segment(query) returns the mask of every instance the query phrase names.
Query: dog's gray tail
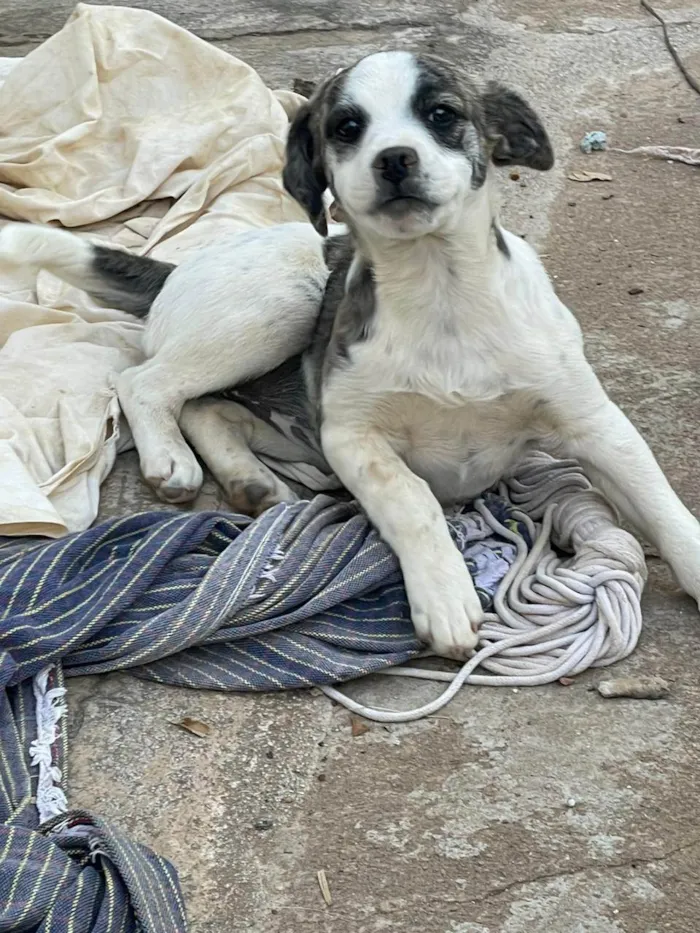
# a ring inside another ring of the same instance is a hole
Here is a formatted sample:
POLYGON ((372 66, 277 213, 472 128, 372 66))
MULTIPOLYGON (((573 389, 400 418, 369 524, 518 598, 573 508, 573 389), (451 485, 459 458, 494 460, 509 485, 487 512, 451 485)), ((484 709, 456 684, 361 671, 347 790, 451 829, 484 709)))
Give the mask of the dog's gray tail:
POLYGON ((0 259, 16 265, 27 265, 48 270, 71 285, 83 289, 102 305, 145 317, 175 265, 90 243, 84 238, 63 230, 26 223, 9 223, 0 232, 0 259))

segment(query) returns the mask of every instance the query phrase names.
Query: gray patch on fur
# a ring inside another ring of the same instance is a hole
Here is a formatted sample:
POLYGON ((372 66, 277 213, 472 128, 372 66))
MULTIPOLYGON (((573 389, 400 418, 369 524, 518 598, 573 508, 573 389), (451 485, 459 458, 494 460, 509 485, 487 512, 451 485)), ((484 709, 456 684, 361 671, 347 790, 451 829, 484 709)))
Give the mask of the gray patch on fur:
POLYGON ((349 362, 351 347, 368 336, 375 311, 374 281, 371 266, 362 259, 352 268, 355 257, 354 244, 349 236, 332 238, 326 242, 326 262, 331 270, 312 343, 304 358, 304 372, 309 402, 309 414, 316 431, 320 428, 322 386, 334 369, 349 362))
POLYGON ((487 177, 488 163, 485 157, 481 153, 472 160, 472 170, 471 185, 472 189, 476 190, 482 187, 485 182, 487 177))
POLYGON ((349 360, 349 352, 352 345, 367 338, 370 332, 375 309, 374 278, 371 265, 362 259, 358 259, 350 268, 346 282, 346 291, 337 313, 325 360, 325 369, 327 374, 337 363, 349 360))
POLYGON ((247 500, 251 507, 257 508, 270 493, 271 489, 258 481, 244 483, 243 492, 247 500))
POLYGON ((345 281, 353 258, 354 248, 349 235, 332 237, 326 240, 324 247, 324 258, 330 271, 320 311, 311 343, 303 358, 303 369, 309 404, 309 415, 314 427, 318 427, 318 418, 325 357, 330 342, 336 314, 345 294, 345 281))
POLYGON ((309 408, 304 377, 302 371, 302 357, 298 355, 289 359, 272 371, 240 385, 214 394, 218 397, 231 400, 242 404, 255 416, 280 432, 293 438, 318 454, 320 450, 319 442, 309 420, 309 408))
POLYGON ((109 306, 140 316, 146 316, 153 302, 161 290, 166 280, 175 267, 171 264, 106 247, 94 245, 91 266, 92 277, 89 286, 86 290, 99 301, 109 306))
POLYGON ((511 254, 502 232, 496 221, 492 221, 492 228, 495 236, 497 248, 507 260, 511 258, 511 254))

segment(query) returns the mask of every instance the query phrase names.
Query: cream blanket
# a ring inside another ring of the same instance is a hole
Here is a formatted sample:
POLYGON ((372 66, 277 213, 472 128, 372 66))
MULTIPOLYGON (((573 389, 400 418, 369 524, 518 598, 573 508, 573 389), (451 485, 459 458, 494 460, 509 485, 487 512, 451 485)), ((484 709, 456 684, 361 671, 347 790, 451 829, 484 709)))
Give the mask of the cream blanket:
MULTIPOLYGON (((0 60, 0 126, 0 214, 9 219, 58 224, 172 262, 232 231, 305 218, 302 211, 283 190, 280 177, 287 126, 301 99, 290 92, 271 92, 251 68, 155 14, 143 10, 79 4, 64 28, 23 60, 0 60)), ((112 386, 113 374, 140 361, 142 325, 124 313, 97 308, 85 295, 43 272, 38 275, 0 265, 0 534, 58 536, 87 528, 97 515, 100 485, 111 469, 118 452, 131 444, 112 386)))

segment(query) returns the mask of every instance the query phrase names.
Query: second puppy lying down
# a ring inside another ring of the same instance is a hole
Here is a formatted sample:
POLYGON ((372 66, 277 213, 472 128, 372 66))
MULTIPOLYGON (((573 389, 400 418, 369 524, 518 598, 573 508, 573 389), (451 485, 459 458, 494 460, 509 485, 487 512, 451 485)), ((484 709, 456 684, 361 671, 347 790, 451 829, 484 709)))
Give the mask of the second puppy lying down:
POLYGON ((305 465, 289 472, 300 481, 311 468, 310 484, 317 489, 339 485, 329 472, 313 432, 309 430, 299 355, 310 343, 328 275, 322 238, 308 223, 291 223, 229 236, 216 246, 203 249, 177 266, 92 244, 66 231, 25 224, 9 224, 0 233, 0 256, 49 270, 71 284, 86 290, 99 302, 146 318, 143 346, 147 361, 115 377, 120 403, 133 434, 143 476, 165 502, 180 503, 195 498, 204 479, 199 462, 181 434, 182 428, 237 510, 254 515, 279 502, 295 497, 287 485, 255 455, 267 454, 283 474, 285 460, 305 465), (208 395, 229 390, 230 398, 244 397, 250 408, 208 395))
MULTIPOLYGON (((670 562, 681 584, 697 600, 700 593, 700 525, 675 495, 644 441, 606 394, 586 360, 578 323, 558 299, 533 249, 498 225, 491 188, 491 164, 550 168, 554 156, 537 114, 517 95, 495 84, 479 89, 454 65, 429 57, 393 52, 371 55, 326 81, 297 115, 289 135, 284 183, 324 234, 323 192, 330 186, 351 231, 351 237, 327 242, 328 282, 318 240, 308 228, 295 271, 282 275, 276 333, 256 331, 257 315, 270 320, 269 296, 275 292, 271 257, 280 255, 284 232, 260 231, 254 268, 243 267, 243 247, 224 261, 232 277, 218 314, 197 320, 196 302, 207 305, 205 273, 187 311, 197 323, 178 332, 172 307, 181 300, 174 283, 188 289, 185 264, 178 271, 76 245, 71 269, 67 238, 65 259, 50 266, 49 238, 68 234, 42 233, 45 255, 39 242, 24 255, 123 308, 128 296, 142 295, 140 309, 151 302, 160 275, 165 283, 154 302, 149 334, 160 334, 152 361, 121 376, 118 390, 138 446, 144 471, 165 496, 192 495, 201 478, 195 461, 180 439, 176 421, 184 400, 223 388, 207 351, 186 361, 189 343, 210 347, 208 329, 221 320, 221 358, 228 360, 228 385, 239 385, 302 350, 314 333, 303 363, 308 401, 325 459, 399 557, 416 632, 439 653, 462 658, 475 647, 482 610, 468 572, 450 537, 441 506, 474 497, 512 470, 530 444, 581 460, 593 480, 670 562), (267 252, 259 243, 277 236, 280 242, 267 252), (323 290, 322 309, 314 330, 315 311, 323 290)), ((182 410, 181 426, 213 469, 235 463, 240 495, 264 507, 288 494, 276 479, 264 473, 255 451, 293 456, 290 442, 238 406, 234 434, 214 431, 210 413, 225 402, 201 399, 182 410)), ((12 228, 0 238, 0 249, 21 258, 21 233, 12 228)))

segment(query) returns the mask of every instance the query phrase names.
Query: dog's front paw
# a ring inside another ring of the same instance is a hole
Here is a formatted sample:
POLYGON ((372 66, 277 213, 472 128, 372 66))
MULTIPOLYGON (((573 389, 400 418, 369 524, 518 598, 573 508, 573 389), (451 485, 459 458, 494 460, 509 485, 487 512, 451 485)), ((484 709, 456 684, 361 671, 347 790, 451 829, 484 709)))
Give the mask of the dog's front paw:
POLYGON ((483 619, 483 610, 470 575, 459 553, 455 551, 455 555, 444 560, 434 559, 418 568, 404 570, 404 578, 414 627, 419 638, 431 647, 436 654, 461 661, 471 656, 478 642, 478 629, 483 619))

